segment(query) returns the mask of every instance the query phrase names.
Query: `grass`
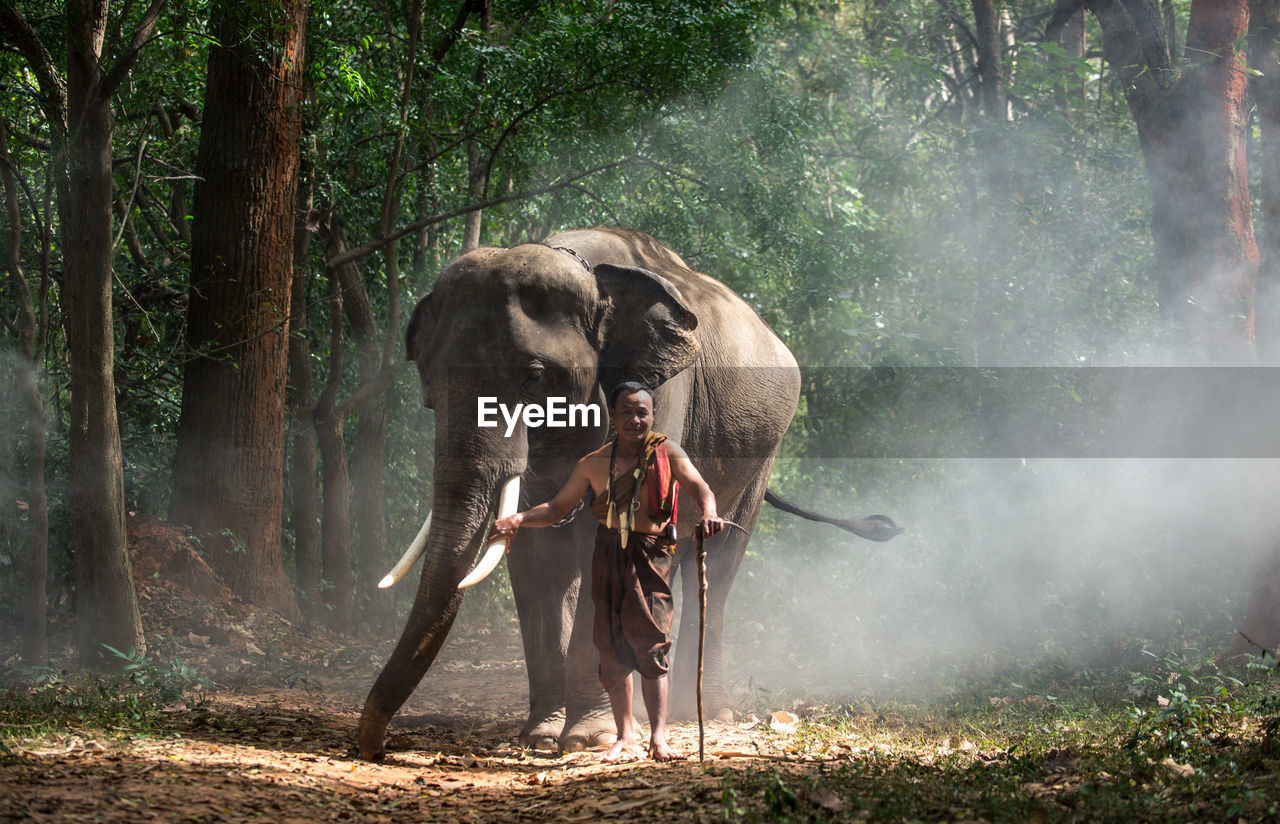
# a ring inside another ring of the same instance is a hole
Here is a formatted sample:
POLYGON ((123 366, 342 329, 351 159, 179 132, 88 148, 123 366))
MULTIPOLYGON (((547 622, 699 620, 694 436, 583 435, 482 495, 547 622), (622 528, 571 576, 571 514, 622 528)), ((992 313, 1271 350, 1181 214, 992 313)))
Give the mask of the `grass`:
POLYGON ((46 668, 26 670, 0 693, 0 759, 13 760, 20 749, 70 735, 90 737, 105 735, 126 735, 154 732, 159 729, 165 710, 175 706, 190 707, 203 701, 210 683, 176 657, 162 659, 150 657, 133 650, 124 652, 107 647, 121 667, 118 673, 110 674, 60 672, 46 668))
POLYGON ((768 765, 717 770, 721 780, 720 819, 730 821, 1131 821, 1280 820, 1280 681, 1272 670, 1261 668, 1232 673, 1222 671, 1208 657, 1191 652, 1153 657, 1144 672, 1072 673, 1025 672, 1021 678, 977 685, 928 703, 859 701, 848 705, 810 708, 788 748, 793 759, 768 765))
MULTIPOLYGON (((816 706, 799 694, 760 696, 759 711, 791 706, 802 719, 794 733, 775 733, 764 728, 753 734, 774 736, 784 756, 710 763, 693 790, 702 819, 737 822, 920 821, 1052 822, 1062 821, 1280 821, 1280 676, 1267 666, 1227 672, 1200 650, 1183 649, 1175 653, 1145 654, 1123 666, 1091 670, 1035 665, 984 680, 924 691, 916 698, 870 696, 816 706)), ((41 672, 0 694, 0 761, 19 761, 42 740, 164 733, 178 728, 165 710, 199 703, 206 685, 181 661, 118 652, 122 674, 105 676, 41 672)), ((662 781, 666 769, 655 766, 645 781, 662 781)))

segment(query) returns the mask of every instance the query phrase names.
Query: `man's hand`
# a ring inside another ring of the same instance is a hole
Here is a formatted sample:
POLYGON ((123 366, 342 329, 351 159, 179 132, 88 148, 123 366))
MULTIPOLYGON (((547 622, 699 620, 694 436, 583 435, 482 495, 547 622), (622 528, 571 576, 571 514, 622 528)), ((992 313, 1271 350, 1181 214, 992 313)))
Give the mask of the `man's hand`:
POLYGON ((717 516, 713 515, 702 519, 699 524, 704 536, 711 536, 719 533, 725 528, 725 522, 717 516))
POLYGON ((490 532, 490 542, 505 538, 510 538, 515 535, 524 519, 525 513, 518 512, 510 516, 496 520, 490 532))

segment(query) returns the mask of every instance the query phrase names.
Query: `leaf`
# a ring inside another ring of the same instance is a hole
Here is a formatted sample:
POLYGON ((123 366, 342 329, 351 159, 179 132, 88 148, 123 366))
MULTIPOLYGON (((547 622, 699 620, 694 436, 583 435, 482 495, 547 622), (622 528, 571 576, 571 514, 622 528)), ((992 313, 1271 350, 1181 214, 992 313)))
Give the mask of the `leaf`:
POLYGON ((601 812, 609 814, 615 814, 652 805, 657 805, 664 801, 674 798, 678 795, 678 787, 670 786, 658 791, 624 801, 602 805, 601 812))
POLYGON ((847 807, 847 802, 827 787, 819 787, 808 795, 809 802, 823 809, 833 812, 843 812, 847 807))
POLYGON ((1188 764, 1184 764, 1177 762, 1171 757, 1167 757, 1160 762, 1160 765, 1165 767, 1175 774, 1185 778, 1193 777, 1196 771, 1194 767, 1188 764))
POLYGON ((775 711, 770 717, 769 724, 770 729, 781 734, 787 735, 794 734, 798 728, 800 719, 795 714, 785 710, 775 711))

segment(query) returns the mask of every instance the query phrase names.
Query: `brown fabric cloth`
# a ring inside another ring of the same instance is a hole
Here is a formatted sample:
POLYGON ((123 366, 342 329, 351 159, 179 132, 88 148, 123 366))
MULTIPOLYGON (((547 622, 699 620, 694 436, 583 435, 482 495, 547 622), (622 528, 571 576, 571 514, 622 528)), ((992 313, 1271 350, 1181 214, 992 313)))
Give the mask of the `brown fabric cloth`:
POLYGON ((674 543, 665 536, 631 532, 626 549, 622 547, 618 530, 600 526, 597 531, 592 567, 591 597, 595 608, 593 639, 600 656, 600 679, 606 685, 637 670, 645 678, 657 678, 668 673, 671 643, 668 636, 673 614, 671 583, 675 568, 674 543))

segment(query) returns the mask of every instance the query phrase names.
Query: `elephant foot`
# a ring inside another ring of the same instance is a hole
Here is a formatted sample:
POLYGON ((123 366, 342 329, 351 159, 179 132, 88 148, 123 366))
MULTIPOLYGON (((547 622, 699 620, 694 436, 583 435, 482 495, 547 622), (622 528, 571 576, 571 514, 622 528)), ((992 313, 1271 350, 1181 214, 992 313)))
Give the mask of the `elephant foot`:
MULTIPOLYGON (((737 714, 734 704, 727 692, 719 691, 704 694, 703 699, 704 719, 729 722, 734 720, 737 714)), ((691 695, 687 698, 672 701, 670 706, 669 717, 672 721, 688 722, 697 720, 698 712, 696 697, 691 695)))
POLYGON ((565 724, 565 714, 563 709, 559 709, 546 713, 531 713, 530 717, 524 728, 519 735, 519 742, 521 746, 535 750, 556 751, 560 749, 560 736, 565 724))
POLYGON ((363 729, 359 731, 356 749, 361 759, 367 761, 382 761, 385 757, 386 752, 385 743, 385 730, 367 731, 363 729))
POLYGON ((595 747, 612 745, 617 742, 617 728, 610 709, 605 708, 576 713, 570 722, 566 724, 560 739, 560 747, 565 752, 576 752, 595 747))

